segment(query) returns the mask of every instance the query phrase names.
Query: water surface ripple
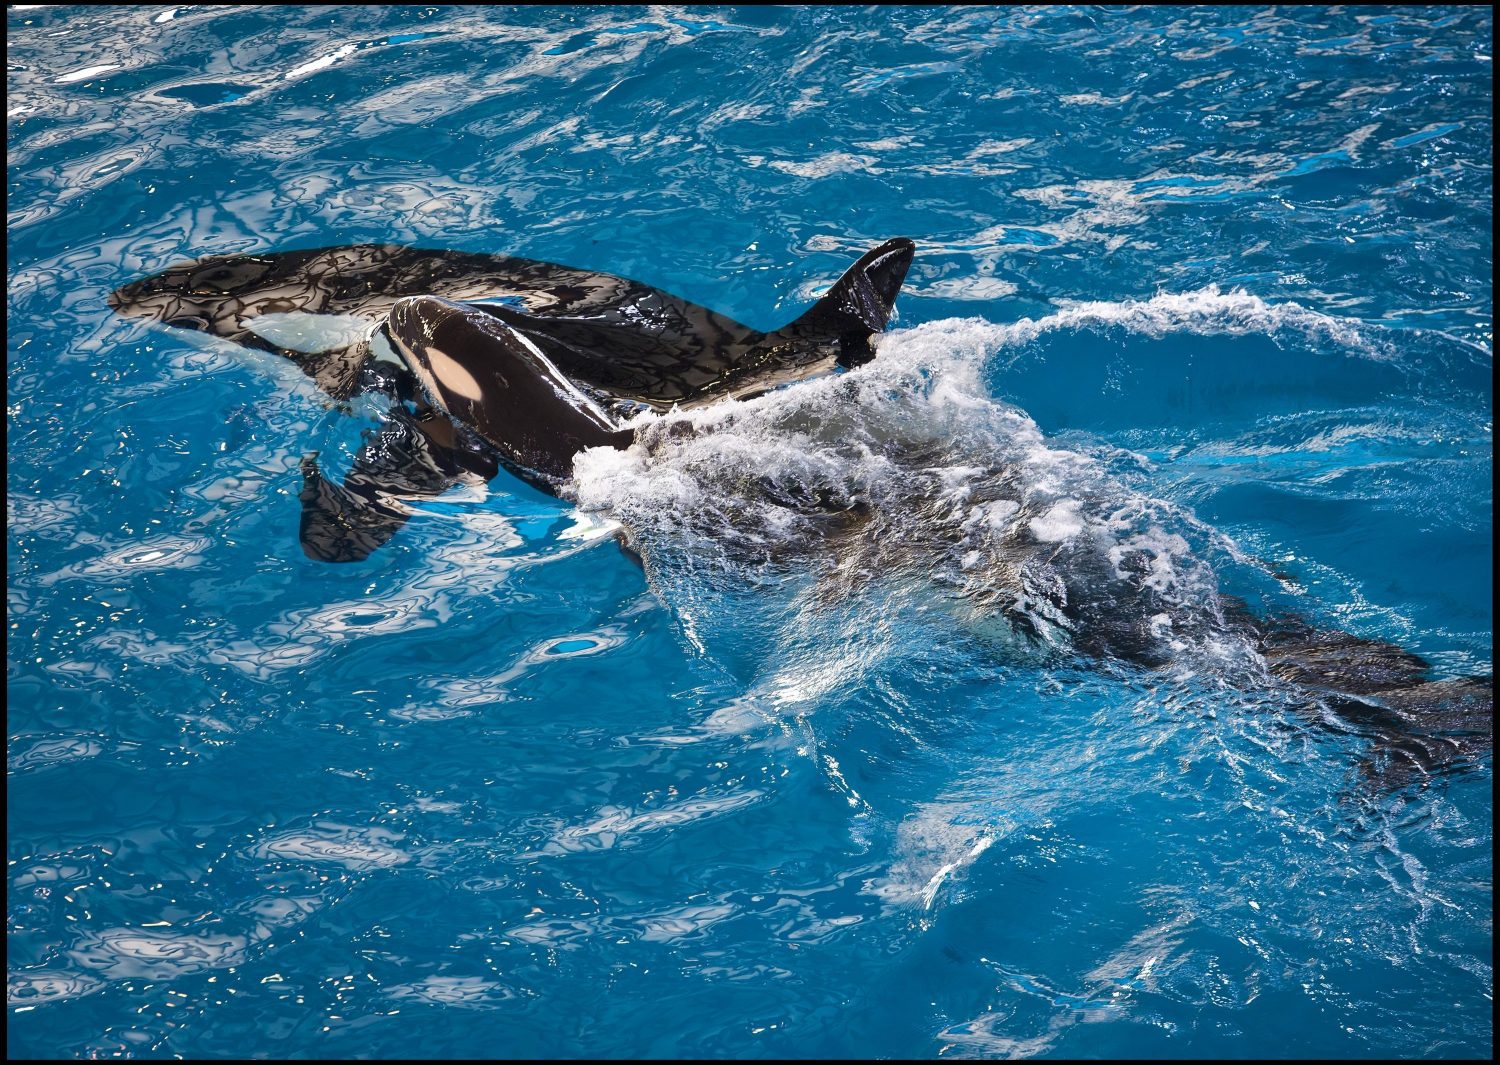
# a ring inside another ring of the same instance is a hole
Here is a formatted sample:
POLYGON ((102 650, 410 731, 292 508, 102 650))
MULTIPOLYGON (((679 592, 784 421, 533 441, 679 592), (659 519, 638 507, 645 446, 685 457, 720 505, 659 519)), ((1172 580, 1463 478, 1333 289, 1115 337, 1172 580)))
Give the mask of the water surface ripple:
POLYGON ((937 1057, 1484 1057, 1492 1051, 1492 761, 1428 779, 1383 776, 1380 737, 1313 714, 1221 621, 1225 594, 1423 654, 1443 678, 1492 669, 1492 18, 1486 8, 551 8, 14 5, 8 12, 8 1051, 19 1057, 937 1057), (638 278, 763 329, 783 324, 875 242, 901 234, 919 242, 898 325, 869 367, 728 408, 662 419, 631 452, 586 454, 567 501, 509 478, 426 502, 393 542, 360 565, 309 562, 297 547, 301 455, 344 470, 382 411, 369 397, 335 405, 285 362, 111 316, 113 287, 196 255, 376 241, 510 253, 638 278), (1154 669, 1032 646, 998 622, 1006 543, 1020 531, 1067 554, 1083 535, 1139 566, 1155 632, 1176 649, 1154 669), (817 494, 876 503, 871 523, 835 528, 786 503, 817 494), (614 544, 618 526, 647 554, 644 570, 614 544))

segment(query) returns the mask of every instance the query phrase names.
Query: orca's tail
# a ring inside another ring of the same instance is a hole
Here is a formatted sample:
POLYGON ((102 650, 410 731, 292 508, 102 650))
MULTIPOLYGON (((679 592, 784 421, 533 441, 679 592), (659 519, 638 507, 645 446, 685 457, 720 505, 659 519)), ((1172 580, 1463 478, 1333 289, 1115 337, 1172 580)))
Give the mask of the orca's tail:
POLYGON ((1373 741, 1362 770, 1367 779, 1384 790, 1392 790, 1480 762, 1493 748, 1493 682, 1491 676, 1431 680, 1429 662, 1393 644, 1317 628, 1300 619, 1281 617, 1254 626, 1257 647, 1273 674, 1321 696, 1323 701, 1348 727, 1373 741))
POLYGON ((818 338, 837 341, 840 349, 839 362, 846 367, 858 365, 874 357, 869 338, 885 329, 915 253, 915 243, 907 238, 893 238, 866 253, 809 310, 775 334, 790 339, 818 338))

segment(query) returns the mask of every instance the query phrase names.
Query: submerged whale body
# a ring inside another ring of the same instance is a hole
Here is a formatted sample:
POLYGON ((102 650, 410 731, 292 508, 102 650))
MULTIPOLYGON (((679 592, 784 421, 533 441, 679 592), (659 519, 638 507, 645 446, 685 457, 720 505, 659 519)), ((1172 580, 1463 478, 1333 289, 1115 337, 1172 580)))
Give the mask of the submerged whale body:
MULTIPOLYGON (((773 437, 840 446, 885 471, 876 479, 773 469, 751 439, 731 470, 711 448, 727 423, 756 420, 755 404, 714 407, 726 398, 751 399, 787 384, 862 365, 873 358, 872 337, 885 328, 913 257, 913 242, 896 238, 866 252, 807 313, 780 329, 764 333, 641 282, 527 259, 381 245, 204 258, 121 287, 109 301, 122 314, 207 333, 288 357, 334 399, 372 390, 392 397, 390 413, 339 484, 324 477, 313 455, 303 459, 301 543, 309 557, 329 561, 362 560, 397 533, 411 512, 402 500, 438 495, 459 482, 490 479, 504 466, 545 491, 558 492, 574 477, 574 456, 628 454, 657 459, 701 445, 717 514, 700 529, 676 515, 665 541, 637 535, 626 518, 626 545, 660 561, 684 546, 683 531, 726 551, 771 552, 775 563, 818 574, 817 595, 905 573, 954 595, 978 634, 1016 648, 1066 649, 1083 657, 1159 668, 1189 645, 1231 640, 1248 649, 1267 672, 1309 694, 1343 728, 1369 736, 1376 751, 1367 775, 1393 785, 1473 763, 1492 745, 1492 698, 1488 678, 1431 679, 1429 663, 1394 645, 1317 627, 1294 617, 1263 619, 1214 586, 1191 604, 1164 591, 1161 554, 1140 536, 1085 534, 1084 501, 1049 498, 1023 484, 1027 455, 1002 443, 1017 436, 1011 424, 975 445, 983 467, 957 462, 945 430, 895 412, 881 429, 879 412, 894 409, 888 382, 869 384, 859 374, 820 383, 776 425, 761 417, 773 437), (838 411, 838 391, 868 394, 838 411), (755 527, 769 509, 777 513, 775 530, 755 527), (627 425, 642 410, 665 415, 627 425)), ((640 506, 670 513, 671 504, 649 499, 640 506)))
POLYGON ((684 629, 698 642, 733 642, 764 597, 777 646, 767 659, 800 663, 795 684, 776 685, 774 700, 809 686, 860 682, 822 660, 830 634, 847 649, 834 658, 853 663, 881 657, 891 628, 928 627, 989 649, 1000 662, 1054 666, 1075 662, 1154 688, 1164 682, 1256 693, 1318 729, 1355 734, 1370 744, 1360 770, 1372 788, 1393 788, 1479 763, 1492 745, 1491 690, 1487 676, 1436 680, 1427 661, 1393 644, 1324 627, 1280 611, 1285 596, 1269 594, 1254 607, 1223 589, 1215 556, 1225 561, 1249 594, 1268 573, 1216 533, 1169 503, 1134 492, 1101 462, 1051 445, 1026 413, 994 399, 960 336, 975 323, 952 323, 891 338, 877 361, 854 374, 816 381, 746 403, 673 413, 641 426, 628 453, 597 449, 580 457, 574 493, 582 507, 615 516, 646 563, 654 587, 684 615, 684 629))

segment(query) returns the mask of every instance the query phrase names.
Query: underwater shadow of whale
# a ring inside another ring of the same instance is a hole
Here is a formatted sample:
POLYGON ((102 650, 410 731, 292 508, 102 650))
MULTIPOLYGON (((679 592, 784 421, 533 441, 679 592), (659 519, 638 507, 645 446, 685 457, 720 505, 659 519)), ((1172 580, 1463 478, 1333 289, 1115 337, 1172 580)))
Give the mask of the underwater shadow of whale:
MULTIPOLYGON (((336 400, 369 390, 391 397, 389 418, 364 445, 340 485, 325 479, 312 455, 303 460, 301 544, 309 558, 359 562, 397 533, 412 511, 402 500, 438 495, 461 481, 489 480, 502 467, 554 494, 571 477, 573 455, 592 447, 628 448, 638 437, 624 422, 641 411, 696 407, 756 394, 873 359, 872 337, 886 328, 916 247, 900 237, 866 252, 805 314, 778 330, 761 332, 669 293, 626 278, 521 258, 380 244, 199 259, 120 287, 109 298, 118 313, 206 333, 286 356, 336 400)), ((1492 693, 1489 677, 1431 680, 1428 662, 1392 644, 1319 628, 1295 617, 1259 619, 1234 598, 1221 596, 1223 621, 1261 655, 1271 673, 1311 694, 1334 715, 1336 726, 1369 736, 1375 748, 1366 775, 1391 788, 1477 762, 1492 745, 1492 693)), ((1085 656, 1161 665, 1123 602, 1065 593, 1054 604, 1059 626, 1085 656)), ((812 497, 799 503, 838 522, 858 523, 862 516, 843 502, 812 497)))

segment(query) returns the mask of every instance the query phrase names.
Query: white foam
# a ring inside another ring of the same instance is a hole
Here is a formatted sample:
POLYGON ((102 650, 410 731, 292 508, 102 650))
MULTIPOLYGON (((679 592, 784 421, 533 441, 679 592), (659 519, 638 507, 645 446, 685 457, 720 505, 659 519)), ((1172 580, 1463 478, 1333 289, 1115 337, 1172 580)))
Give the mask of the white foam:
POLYGON ((912 329, 894 332, 881 340, 880 351, 918 347, 925 353, 935 347, 948 346, 956 353, 980 357, 1023 345, 1047 333, 1061 330, 1115 327, 1154 337, 1183 333, 1202 335, 1272 335, 1287 332, 1329 341, 1358 355, 1377 356, 1387 352, 1376 332, 1360 323, 1334 317, 1291 302, 1271 304, 1241 289, 1222 291, 1216 284, 1184 293, 1162 293, 1145 300, 1107 301, 1059 301, 1059 311, 1039 319, 1023 318, 1013 323, 997 324, 978 319, 945 319, 912 329))
POLYGON ((1080 513, 1081 504, 1075 500, 1064 500, 1048 509, 1044 514, 1032 520, 1029 524, 1030 529, 1037 539, 1044 542, 1059 542, 1070 539, 1083 531, 1084 523, 1080 513))
MULTIPOLYGON (((570 492, 582 511, 620 524, 628 541, 643 554, 654 586, 677 611, 691 640, 716 622, 707 589, 783 584, 794 597, 825 604, 881 583, 930 588, 926 600, 958 615, 975 633, 992 629, 1013 643, 1015 625, 989 621, 1024 615, 1045 640, 1067 639, 1063 608, 1080 594, 1123 598, 1146 638, 1177 639, 1190 623, 1184 612, 1208 616, 1215 580, 1201 549, 1220 542, 1185 512, 1127 490, 1091 455, 1050 444, 1027 414, 992 397, 984 380, 986 367, 1049 332, 1109 327, 1147 335, 1273 335, 1285 332, 1332 341, 1357 354, 1377 355, 1381 347, 1370 330, 1293 304, 1270 304, 1249 293, 1208 288, 1144 300, 1072 304, 1044 317, 1004 324, 953 318, 882 336, 876 359, 855 371, 796 383, 755 398, 634 419, 637 441, 629 450, 592 449, 577 456, 570 492), (953 607, 953 590, 969 605, 953 607)), ((918 592, 888 609, 928 609, 918 592)), ((817 670, 789 665, 787 675, 812 676, 817 670)))

